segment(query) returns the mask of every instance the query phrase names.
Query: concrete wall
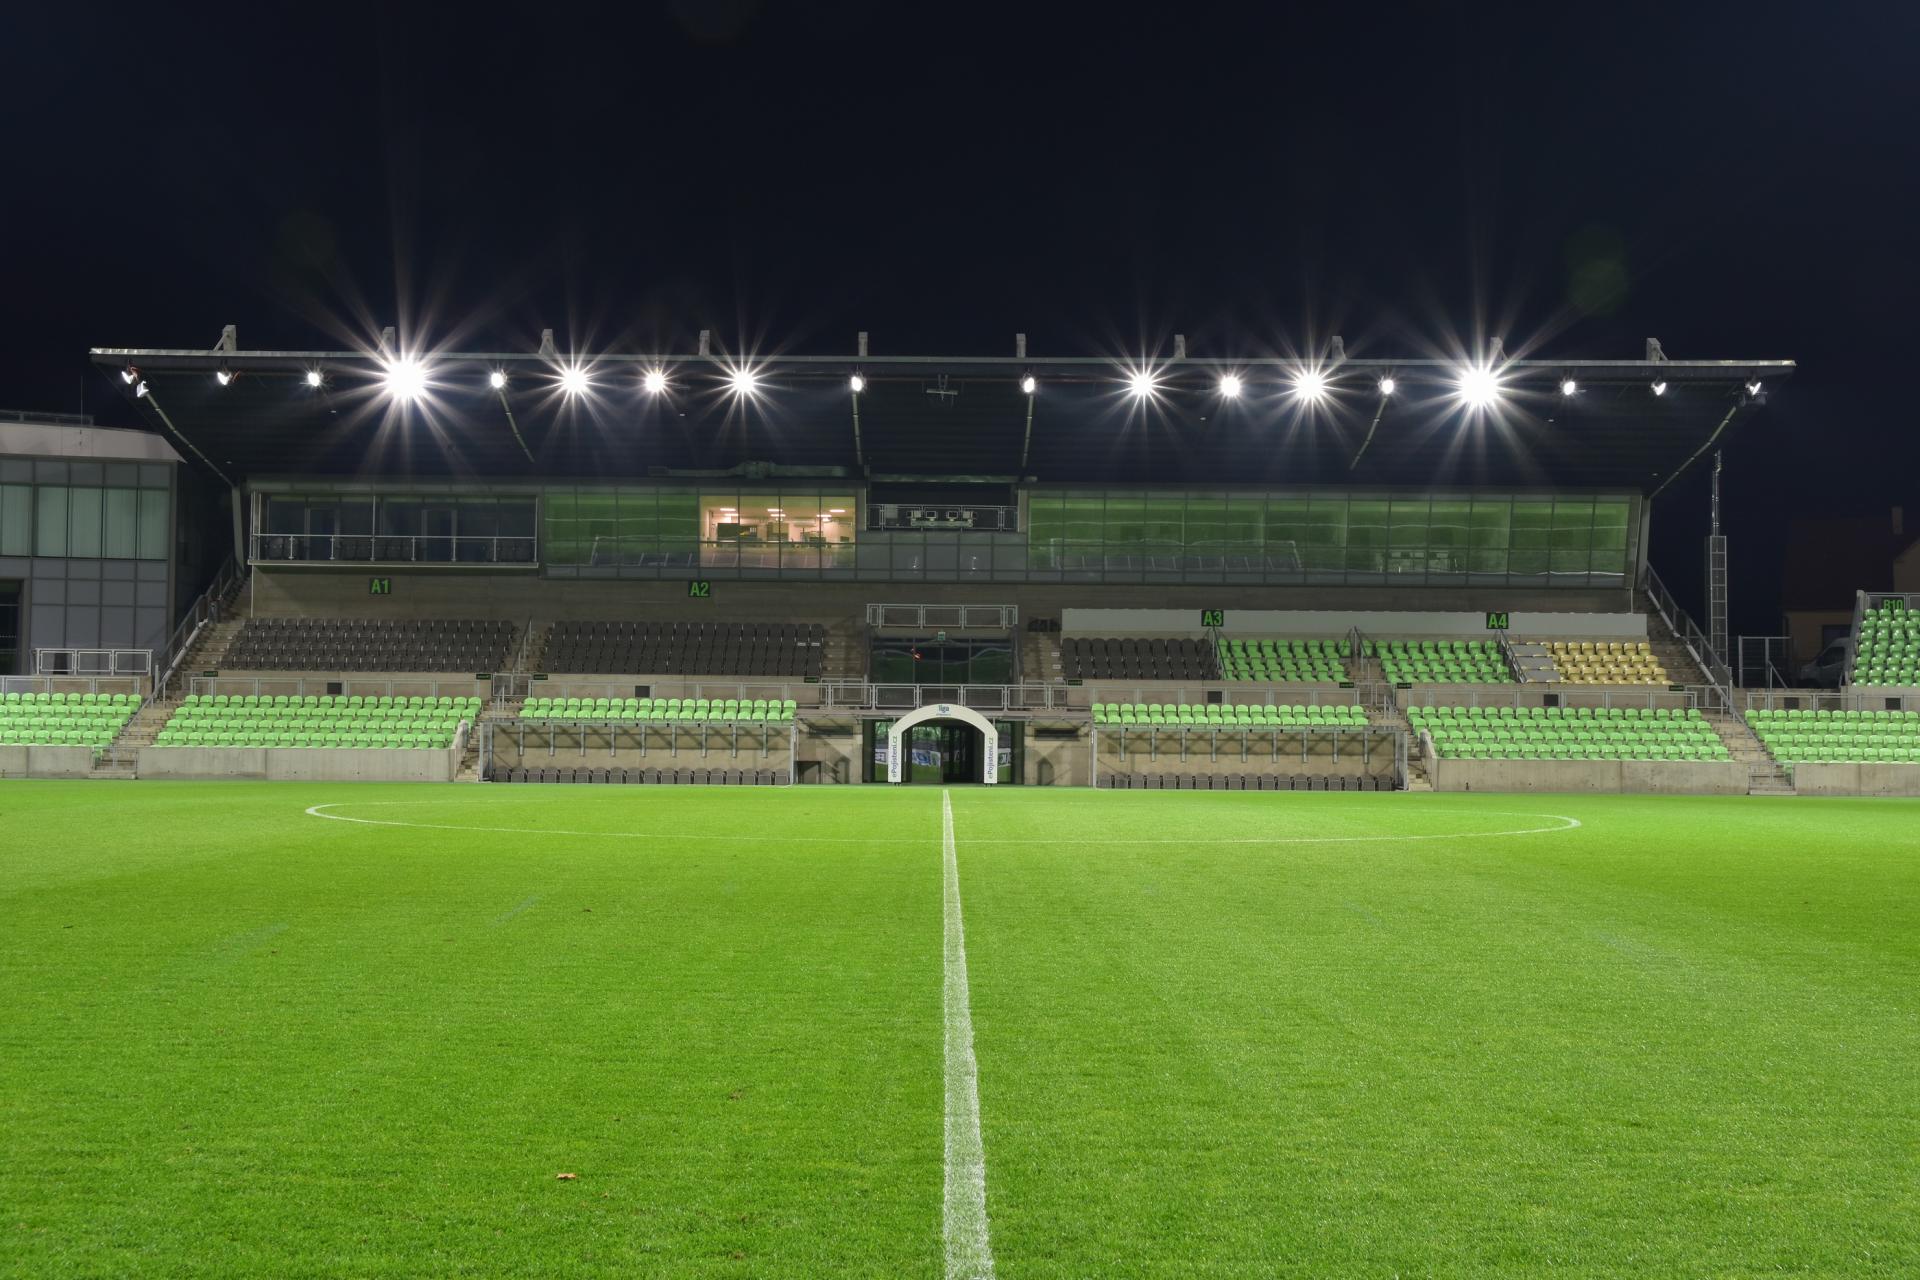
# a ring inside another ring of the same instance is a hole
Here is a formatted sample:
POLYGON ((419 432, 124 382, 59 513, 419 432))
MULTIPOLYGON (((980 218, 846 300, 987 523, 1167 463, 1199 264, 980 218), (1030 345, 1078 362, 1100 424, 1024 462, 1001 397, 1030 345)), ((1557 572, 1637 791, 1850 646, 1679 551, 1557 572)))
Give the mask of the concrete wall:
POLYGON ((1812 796, 1920 796, 1920 764, 1873 763, 1823 764, 1808 763, 1795 766, 1791 772, 1797 794, 1812 796))
POLYGON ((524 729, 497 729, 493 732, 491 763, 496 768, 552 769, 557 768, 713 768, 751 770, 770 769, 785 775, 789 767, 790 736, 786 726, 741 729, 736 733, 718 728, 705 731, 703 755, 701 730, 657 725, 551 728, 529 723, 524 729))
MULTIPOLYGON (((1029 723, 1024 740, 1025 767, 1022 782, 1027 785, 1074 786, 1092 785, 1090 737, 1084 731, 1076 738, 1037 738, 1034 733, 1035 723, 1029 723)), ((1061 723, 1038 722, 1049 728, 1066 727, 1061 723)))
POLYGON ((1428 764, 1435 791, 1515 793, 1564 793, 1587 792, 1639 794, 1747 794, 1749 784, 1748 765, 1744 762, 1714 762, 1433 760, 1428 764))
POLYGON ((83 778, 90 775, 93 762, 91 749, 84 747, 65 746, 0 745, 0 778, 83 778))
POLYGON ((446 749, 350 749, 144 747, 138 754, 137 775, 144 779, 319 781, 452 782, 457 762, 453 752, 446 749))
MULTIPOLYGON (((1236 636, 1270 636, 1296 638, 1342 638, 1356 625, 1369 636, 1489 639, 1484 612, 1460 612, 1458 598, 1446 602, 1444 609, 1418 612, 1403 610, 1258 609, 1240 606, 1241 593, 1236 589, 1233 601, 1215 601, 1226 613, 1224 630, 1236 636)), ((1198 611, 1161 608, 1070 607, 1062 610, 1062 632, 1066 635, 1117 637, 1140 636, 1203 636, 1198 611)), ((1630 612, 1510 612, 1510 632, 1516 636, 1646 640, 1646 615, 1630 612)))
POLYGON ((1235 774, 1288 776, 1393 776, 1396 756, 1394 736, 1390 731, 1369 734, 1290 731, 1218 734, 1217 746, 1211 734, 1189 734, 1183 752, 1179 734, 1102 726, 1096 736, 1098 747, 1097 773, 1101 778, 1114 774, 1235 774))

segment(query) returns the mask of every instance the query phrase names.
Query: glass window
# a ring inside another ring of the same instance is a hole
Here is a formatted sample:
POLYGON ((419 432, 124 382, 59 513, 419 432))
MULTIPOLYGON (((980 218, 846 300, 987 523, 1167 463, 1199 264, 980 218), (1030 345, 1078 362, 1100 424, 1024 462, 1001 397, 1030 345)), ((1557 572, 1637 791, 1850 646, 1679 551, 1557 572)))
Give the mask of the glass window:
POLYGON ((1390 502, 1388 571, 1396 573, 1425 574, 1428 569, 1429 545, 1429 499, 1423 497, 1396 497, 1390 502))
POLYGON ((1549 552, 1552 533, 1553 503, 1550 499, 1516 499, 1512 505, 1509 562, 1509 573, 1539 575, 1549 571, 1549 552))
POLYGON ((1062 506, 1065 538, 1070 544, 1091 545, 1103 542, 1106 536, 1104 525, 1105 513, 1105 495, 1097 494, 1070 494, 1063 497, 1062 506))
POLYGON ((139 526, 137 536, 137 556, 142 559, 166 560, 169 552, 170 493, 162 489, 141 489, 139 499, 139 526))
POLYGON ((1592 569, 1595 573, 1624 574, 1628 571, 1628 537, 1631 503, 1628 499, 1599 499, 1594 503, 1592 569))
POLYGON ((35 554, 42 556, 64 556, 68 554, 68 490, 62 487, 41 486, 36 493, 36 509, 37 521, 35 554))
POLYGON ((1465 573, 1468 567, 1469 524, 1471 504, 1468 500, 1453 498, 1435 498, 1431 503, 1428 528, 1429 570, 1435 573, 1465 573))
POLYGON ((1387 558, 1389 505, 1387 501, 1374 499, 1354 499, 1349 502, 1347 517, 1347 547, 1345 565, 1349 571, 1378 572, 1385 570, 1387 558))
POLYGON ((28 484, 0 486, 0 556, 29 556, 33 554, 33 489, 28 484))
POLYGON ((1308 539, 1306 551, 1306 569, 1311 572, 1342 572, 1346 566, 1348 501, 1344 495, 1317 495, 1311 499, 1308 509, 1308 539))
POLYGON ((1303 570, 1306 566, 1306 549, 1310 540, 1309 501, 1301 497, 1269 498, 1266 504, 1265 551, 1267 566, 1271 571, 1292 572, 1303 570))
POLYGON ((84 488, 76 487, 68 489, 69 519, 68 555, 78 558, 96 558, 102 555, 102 489, 88 487, 84 488))
POLYGON ((1552 573, 1584 575, 1589 572, 1592 536, 1593 500, 1589 498, 1563 498, 1555 500, 1554 509, 1551 554, 1552 573))
POLYGON ((1506 574, 1508 570, 1512 507, 1511 499, 1504 497, 1476 497, 1471 501, 1470 522, 1471 541, 1467 564, 1471 572, 1479 574, 1506 574))
POLYGON ((104 555, 110 558, 127 559, 136 557, 137 545, 137 510, 138 490, 129 488, 115 488, 104 490, 104 555))

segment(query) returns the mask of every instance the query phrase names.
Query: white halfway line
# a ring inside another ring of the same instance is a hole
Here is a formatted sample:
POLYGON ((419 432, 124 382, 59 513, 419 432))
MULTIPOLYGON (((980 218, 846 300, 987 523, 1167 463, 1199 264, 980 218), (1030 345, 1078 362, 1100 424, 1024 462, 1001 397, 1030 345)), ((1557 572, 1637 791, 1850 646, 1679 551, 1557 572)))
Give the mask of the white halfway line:
POLYGON ((943 1221, 945 1273, 948 1280, 976 1280, 994 1275, 986 1203, 984 1151, 980 1128, 976 1062, 973 1041, 963 920, 950 792, 942 791, 944 910, 944 964, 945 1088, 943 1221))

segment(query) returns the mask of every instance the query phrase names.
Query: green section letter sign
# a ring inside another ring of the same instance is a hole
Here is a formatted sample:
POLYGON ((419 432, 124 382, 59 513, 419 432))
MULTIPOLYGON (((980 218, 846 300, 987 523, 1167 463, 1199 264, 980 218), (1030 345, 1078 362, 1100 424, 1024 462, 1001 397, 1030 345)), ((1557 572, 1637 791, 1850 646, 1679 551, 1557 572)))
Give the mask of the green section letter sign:
POLYGON ((1487 612, 1485 616, 1486 630, 1507 630, 1510 626, 1510 613, 1504 612, 1487 612))
POLYGON ((1203 609, 1201 613, 1201 621, 1200 625, 1204 628, 1219 628, 1224 627, 1224 611, 1219 609, 1203 609))
POLYGON ((707 580, 695 580, 688 583, 687 595, 691 598, 711 599, 712 591, 712 583, 707 580))
POLYGON ((369 595, 391 595, 393 591, 391 577, 374 577, 369 579, 369 595))

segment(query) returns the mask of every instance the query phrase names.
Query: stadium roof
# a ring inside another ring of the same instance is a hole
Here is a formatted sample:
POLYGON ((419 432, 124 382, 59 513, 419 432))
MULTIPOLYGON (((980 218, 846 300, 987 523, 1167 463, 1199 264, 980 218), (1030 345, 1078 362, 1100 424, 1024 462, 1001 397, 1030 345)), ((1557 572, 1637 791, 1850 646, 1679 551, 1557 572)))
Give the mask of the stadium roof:
POLYGON ((1462 364, 1430 359, 1173 358, 1131 367, 1108 358, 778 356, 749 362, 725 355, 435 352, 399 375, 420 382, 417 396, 396 395, 390 358, 368 351, 241 351, 227 339, 214 351, 95 348, 90 356, 149 424, 227 478, 305 475, 371 478, 618 478, 743 471, 863 478, 1128 483, 1574 486, 1654 492, 1713 443, 1723 443, 1794 367, 1791 361, 1501 360, 1490 367, 1498 385, 1493 403, 1478 408, 1462 398, 1462 364), (1325 378, 1324 396, 1302 395, 1302 379, 1325 378), (583 374, 585 386, 563 386, 568 368, 583 374), (1225 376, 1240 378, 1239 395, 1223 395, 1225 376), (648 391, 648 374, 663 376, 664 390, 648 391))

